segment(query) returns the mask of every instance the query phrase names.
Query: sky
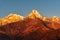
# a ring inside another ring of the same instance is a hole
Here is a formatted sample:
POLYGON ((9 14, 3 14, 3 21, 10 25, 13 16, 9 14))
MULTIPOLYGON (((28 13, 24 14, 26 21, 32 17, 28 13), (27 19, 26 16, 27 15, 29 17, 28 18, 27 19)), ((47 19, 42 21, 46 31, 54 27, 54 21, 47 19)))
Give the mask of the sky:
POLYGON ((37 11, 41 13, 39 14, 46 16, 44 17, 49 17, 56 16, 60 17, 60 0, 0 0, 0 18, 1 18, 10 14, 10 13, 14 13, 15 15, 15 13, 23 16, 27 16, 33 9, 39 10, 37 11))

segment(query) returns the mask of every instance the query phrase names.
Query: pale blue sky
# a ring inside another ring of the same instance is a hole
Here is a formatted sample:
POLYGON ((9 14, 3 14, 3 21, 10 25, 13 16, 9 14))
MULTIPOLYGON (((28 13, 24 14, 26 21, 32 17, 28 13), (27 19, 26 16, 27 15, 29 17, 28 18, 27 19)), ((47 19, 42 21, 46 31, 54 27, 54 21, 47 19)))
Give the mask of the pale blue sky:
POLYGON ((43 15, 47 17, 51 17, 55 15, 59 17, 60 17, 60 0, 0 0, 0 17, 3 17, 11 13, 17 13, 21 15, 26 16, 34 9, 36 9, 43 15))

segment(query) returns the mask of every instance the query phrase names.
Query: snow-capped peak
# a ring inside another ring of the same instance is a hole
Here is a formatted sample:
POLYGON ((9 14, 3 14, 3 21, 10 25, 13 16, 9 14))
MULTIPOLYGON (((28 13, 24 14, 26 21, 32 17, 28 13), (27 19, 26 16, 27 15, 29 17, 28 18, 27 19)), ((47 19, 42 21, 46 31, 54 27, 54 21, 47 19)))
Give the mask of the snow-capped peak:
POLYGON ((41 20, 45 20, 46 17, 42 16, 37 10, 32 10, 32 11, 28 16, 28 17, 33 19, 38 18, 43 19, 41 20))
POLYGON ((16 14, 8 14, 10 15, 3 17, 5 18, 0 19, 3 21, 1 21, 2 25, 9 23, 16 22, 24 19, 24 17, 16 14))
POLYGON ((53 19, 51 20, 56 22, 60 20, 59 19, 57 16, 54 16, 50 19, 53 19))
POLYGON ((4 18, 11 19, 13 18, 23 20, 25 18, 23 16, 16 14, 11 14, 13 13, 10 14, 4 18))

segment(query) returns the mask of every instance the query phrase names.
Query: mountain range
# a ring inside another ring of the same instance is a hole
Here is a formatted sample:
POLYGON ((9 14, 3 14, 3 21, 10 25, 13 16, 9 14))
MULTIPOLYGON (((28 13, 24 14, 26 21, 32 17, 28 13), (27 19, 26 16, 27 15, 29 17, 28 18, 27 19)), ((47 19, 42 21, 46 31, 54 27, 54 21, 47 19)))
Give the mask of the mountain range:
POLYGON ((28 16, 24 17, 20 15, 16 14, 12 14, 12 13, 7 16, 3 17, 5 18, 0 18, 0 40, 60 40, 60 19, 56 16, 54 16, 50 18, 44 17, 46 16, 41 15, 41 13, 36 10, 32 10, 32 11, 28 16))

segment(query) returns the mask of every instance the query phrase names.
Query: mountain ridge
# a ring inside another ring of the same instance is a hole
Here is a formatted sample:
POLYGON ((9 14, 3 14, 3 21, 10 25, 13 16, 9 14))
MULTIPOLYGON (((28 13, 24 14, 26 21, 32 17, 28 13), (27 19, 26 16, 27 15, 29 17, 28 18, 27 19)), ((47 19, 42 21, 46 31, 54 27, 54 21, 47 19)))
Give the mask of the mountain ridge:
MULTIPOLYGON (((42 14, 40 13, 36 10, 32 10, 32 12, 30 12, 30 14, 26 17, 20 16, 22 15, 14 14, 12 13, 7 16, 3 17, 5 18, 0 18, 0 24, 1 22, 4 23, 8 22, 6 23, 16 22, 22 20, 24 20, 24 18, 29 18, 34 19, 38 18, 44 21, 49 21, 49 20, 54 22, 58 22, 59 24, 60 20, 57 16, 52 16, 54 17, 47 19, 49 18, 42 16, 44 15, 40 15, 42 14)), ((4 24, 3 23, 3 25, 4 25, 4 24)))
POLYGON ((60 23, 58 21, 55 20, 58 20, 59 18, 55 16, 51 18, 47 18, 41 15, 37 10, 34 10, 27 17, 24 17, 22 16, 22 19, 21 16, 15 14, 11 14, 2 19, 0 19, 0 40, 3 40, 4 39, 4 40, 7 40, 7 38, 9 38, 8 40, 48 40, 48 39, 56 39, 56 40, 60 38, 60 34, 59 33, 60 33, 60 23), (54 34, 53 36, 52 34, 54 34), (57 36, 56 34, 58 34, 57 36), (59 37, 59 38, 56 38, 59 37), (8 19, 10 19, 8 20, 8 19), (53 20, 54 20, 54 21, 53 20), (58 29, 59 29, 59 30, 58 29), (56 31, 56 32, 55 32, 56 31), (55 35, 56 35, 56 36, 55 35), (49 37, 49 38, 48 38, 49 37), (51 38, 52 37, 52 38, 51 38))

